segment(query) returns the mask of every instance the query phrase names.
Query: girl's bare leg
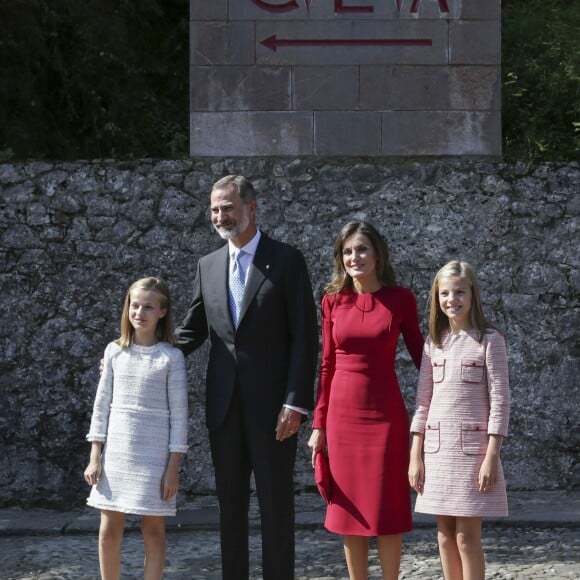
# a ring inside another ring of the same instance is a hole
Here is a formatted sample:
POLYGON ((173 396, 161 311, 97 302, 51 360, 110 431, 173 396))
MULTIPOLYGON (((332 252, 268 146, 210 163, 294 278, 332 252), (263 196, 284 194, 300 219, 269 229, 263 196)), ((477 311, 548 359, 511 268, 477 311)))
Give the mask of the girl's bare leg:
POLYGON ((123 513, 105 510, 101 510, 101 517, 99 533, 99 559, 101 576, 102 580, 117 580, 120 578, 121 556, 121 544, 123 536, 125 515, 123 513))
POLYGON ((457 518, 453 516, 437 516, 436 520, 438 532, 438 543, 442 569, 445 580, 463 580, 462 561, 457 543, 456 532, 456 523, 457 518))
POLYGON ((142 516, 141 521, 141 527, 145 548, 144 575, 144 580, 159 580, 162 578, 165 562, 166 549, 165 532, 165 519, 161 516, 142 516))
POLYGON ((485 576, 485 562, 481 539, 482 518, 478 517, 456 517, 456 540, 461 559, 463 574, 463 580, 484 580, 485 576))
POLYGON ((392 535, 377 536, 377 549, 381 566, 383 580, 395 580, 399 577, 402 543, 402 534, 396 534, 392 535))
POLYGON ((367 580, 368 572, 368 538, 363 536, 344 536, 344 549, 350 580, 367 580))

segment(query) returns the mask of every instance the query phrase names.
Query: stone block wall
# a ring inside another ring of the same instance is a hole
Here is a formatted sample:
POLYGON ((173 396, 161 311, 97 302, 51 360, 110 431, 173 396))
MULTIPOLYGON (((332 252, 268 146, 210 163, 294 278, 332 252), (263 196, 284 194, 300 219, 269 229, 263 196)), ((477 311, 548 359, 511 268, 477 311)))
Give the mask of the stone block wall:
POLYGON ((403 156, 408 155, 497 155, 501 153, 501 73, 500 0, 307 0, 273 1, 251 0, 190 0, 190 87, 190 150, 192 156, 297 155, 403 156))
MULTIPOLYGON (((81 477, 90 449, 85 441, 98 377, 98 362, 107 343, 118 336, 118 324, 125 290, 134 279, 153 274, 166 278, 174 294, 176 320, 186 312, 197 259, 222 244, 209 225, 208 198, 212 182, 228 173, 243 173, 253 181, 259 193, 259 222, 267 233, 300 247, 306 258, 317 295, 331 272, 331 246, 340 227, 350 219, 368 219, 378 226, 388 240, 400 282, 415 291, 425 331, 428 291, 435 271, 450 258, 465 258, 479 270, 486 313, 506 335, 509 352, 512 401, 511 431, 502 454, 510 489, 565 489, 577 486, 578 316, 578 220, 580 169, 578 165, 508 163, 484 161, 409 161, 341 159, 207 158, 188 161, 76 162, 36 162, 0 166, 0 290, 2 297, 0 340, 0 505, 52 505, 66 508, 83 504, 88 490, 81 477)), ((204 375, 207 347, 188 358, 190 386, 190 446, 181 477, 183 494, 213 493, 213 477, 204 422, 204 375)), ((417 374, 403 346, 398 353, 397 369, 408 408, 412 413, 417 374)), ((301 430, 295 489, 304 490, 313 485, 307 447, 308 429, 301 430)))

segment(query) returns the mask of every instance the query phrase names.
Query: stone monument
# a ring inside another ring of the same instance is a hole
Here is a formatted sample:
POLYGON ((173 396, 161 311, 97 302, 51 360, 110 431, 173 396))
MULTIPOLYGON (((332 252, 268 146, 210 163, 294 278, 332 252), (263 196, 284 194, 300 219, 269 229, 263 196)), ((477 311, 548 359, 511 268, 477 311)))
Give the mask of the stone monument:
POLYGON ((191 0, 190 113, 190 156, 496 156, 501 154, 501 0, 191 0))

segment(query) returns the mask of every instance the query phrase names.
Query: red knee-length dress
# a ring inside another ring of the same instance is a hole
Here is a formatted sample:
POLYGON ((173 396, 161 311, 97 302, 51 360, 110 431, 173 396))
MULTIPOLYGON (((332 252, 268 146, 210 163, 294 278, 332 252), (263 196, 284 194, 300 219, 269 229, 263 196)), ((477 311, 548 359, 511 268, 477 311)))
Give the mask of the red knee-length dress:
POLYGON ((408 289, 393 285, 365 295, 347 289, 338 294, 326 294, 322 300, 322 327, 323 349, 313 427, 326 430, 328 453, 332 482, 332 496, 327 508, 325 527, 332 532, 345 535, 376 536, 402 533, 412 530, 410 491, 408 480, 409 448, 409 418, 400 390, 395 370, 395 358, 398 338, 402 334, 409 352, 416 366, 420 366, 423 338, 419 327, 415 297, 408 289))

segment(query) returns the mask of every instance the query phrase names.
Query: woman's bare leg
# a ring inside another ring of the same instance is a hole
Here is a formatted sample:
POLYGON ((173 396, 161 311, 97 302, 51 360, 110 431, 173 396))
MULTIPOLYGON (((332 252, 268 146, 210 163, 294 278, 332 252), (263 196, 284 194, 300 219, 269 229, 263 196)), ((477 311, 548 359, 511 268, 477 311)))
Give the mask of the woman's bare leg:
POLYGON ((350 580, 367 580, 368 572, 368 538, 363 536, 344 536, 344 549, 350 580))
POLYGON ((396 580, 399 575, 401 555, 402 545, 402 534, 395 534, 393 535, 385 535, 377 537, 377 549, 381 566, 383 580, 396 580))

